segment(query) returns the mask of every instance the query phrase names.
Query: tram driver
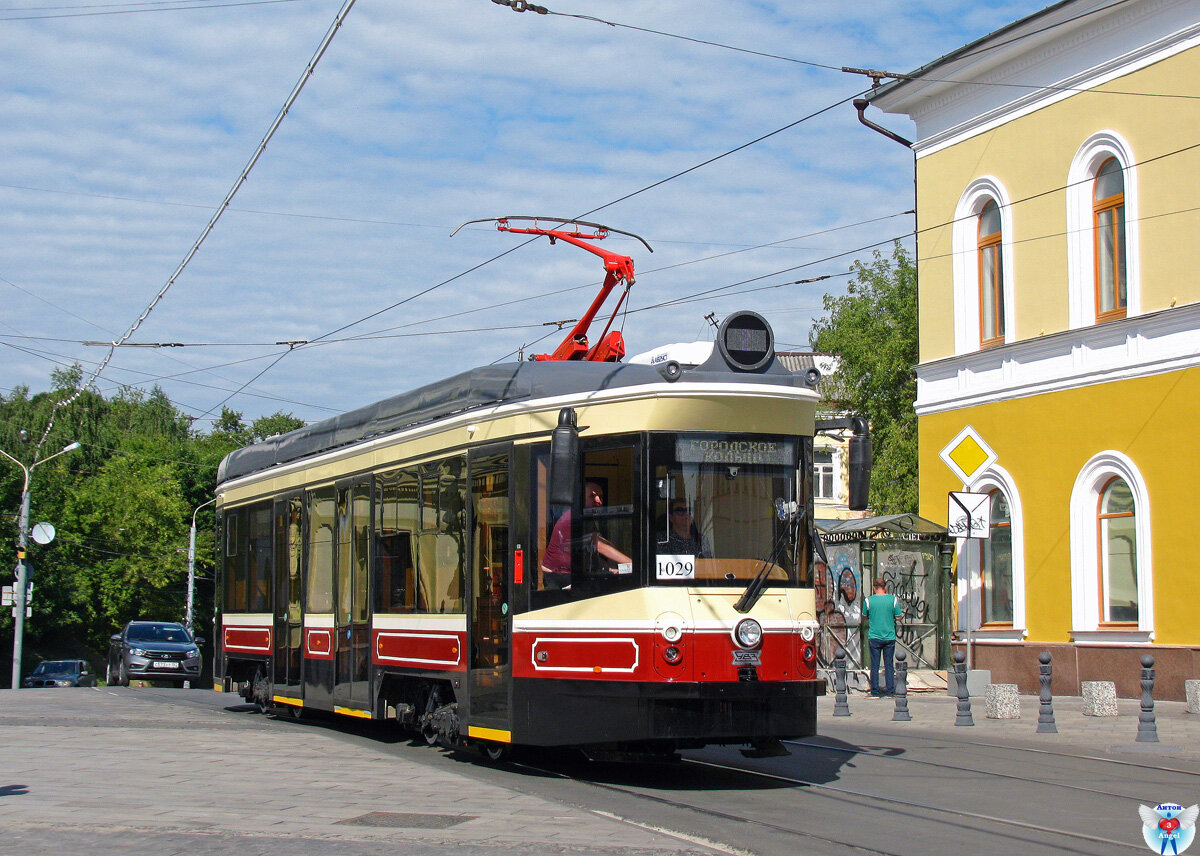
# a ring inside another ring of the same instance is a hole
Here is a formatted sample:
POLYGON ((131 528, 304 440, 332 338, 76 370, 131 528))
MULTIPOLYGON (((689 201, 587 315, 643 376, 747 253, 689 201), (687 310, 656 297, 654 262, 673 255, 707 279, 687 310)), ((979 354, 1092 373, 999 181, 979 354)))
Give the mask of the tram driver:
POLYGON ((658 552, 673 555, 690 555, 699 558, 711 558, 711 552, 696 525, 691 507, 685 499, 677 498, 671 500, 666 525, 658 527, 660 532, 665 531, 665 540, 658 540, 658 552))
MULTIPOLYGON (((566 590, 571 588, 572 572, 571 510, 567 510, 554 525, 543 555, 541 565, 543 588, 547 590, 566 590)), ((591 549, 601 561, 605 571, 616 574, 621 565, 630 565, 633 560, 595 530, 582 536, 584 545, 591 549)), ((604 506, 604 492, 598 483, 589 481, 585 484, 584 508, 597 508, 604 506)))

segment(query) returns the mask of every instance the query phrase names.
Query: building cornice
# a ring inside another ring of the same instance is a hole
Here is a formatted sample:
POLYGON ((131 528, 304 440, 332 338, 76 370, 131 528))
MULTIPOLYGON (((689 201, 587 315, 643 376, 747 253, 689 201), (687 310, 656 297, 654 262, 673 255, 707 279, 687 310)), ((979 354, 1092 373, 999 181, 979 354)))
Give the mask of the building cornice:
POLYGON ((1047 393, 1078 389, 1100 383, 1128 380, 1200 366, 1200 304, 1193 304, 1085 328, 1070 330, 917 365, 916 414, 922 416, 1047 393))

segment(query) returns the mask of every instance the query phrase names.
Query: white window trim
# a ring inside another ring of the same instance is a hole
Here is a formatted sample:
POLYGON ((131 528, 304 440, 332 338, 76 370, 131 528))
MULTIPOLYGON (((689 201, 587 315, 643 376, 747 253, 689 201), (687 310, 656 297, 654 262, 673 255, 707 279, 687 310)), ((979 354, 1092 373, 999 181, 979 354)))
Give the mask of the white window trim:
POLYGON ((981 347, 978 248, 978 215, 988 201, 996 201, 1001 217, 1001 263, 1004 286, 1004 322, 1006 343, 1015 340, 1015 301, 1014 297, 1012 212, 1009 195, 999 180, 991 176, 984 176, 973 181, 964 192, 955 210, 952 238, 953 252, 953 297, 955 353, 962 354, 978 351, 981 347))
POLYGON ((1111 157, 1115 157, 1124 169, 1124 189, 1127 307, 1126 316, 1141 315, 1137 176, 1136 161, 1129 145, 1117 132, 1106 130, 1094 134, 1080 148, 1071 164, 1066 192, 1066 211, 1068 259, 1069 325, 1071 330, 1096 325, 1093 207, 1094 180, 1100 166, 1111 157))
POLYGON ((1081 470, 1072 489, 1070 511, 1072 605, 1072 637, 1080 641, 1093 641, 1107 636, 1124 641, 1151 641, 1154 636, 1154 607, 1149 493, 1145 481, 1133 460, 1120 452, 1109 450, 1095 455, 1081 470), (1139 617, 1137 631, 1127 629, 1108 631, 1100 627, 1097 512, 1100 490, 1114 476, 1122 478, 1130 488, 1134 500, 1139 617))
POLYGON ((979 571, 982 559, 982 543, 980 539, 958 539, 956 543, 957 557, 958 631, 966 631, 967 611, 966 597, 972 597, 970 612, 972 638, 976 640, 1007 641, 1019 640, 1027 637, 1025 603, 1023 510, 1019 493, 1011 475, 1003 468, 994 464, 981 472, 969 485, 964 485, 962 489, 974 493, 985 493, 995 489, 1001 490, 1009 502, 1012 544, 1013 629, 983 628, 979 605, 982 581, 979 571), (971 573, 968 587, 968 569, 971 573))

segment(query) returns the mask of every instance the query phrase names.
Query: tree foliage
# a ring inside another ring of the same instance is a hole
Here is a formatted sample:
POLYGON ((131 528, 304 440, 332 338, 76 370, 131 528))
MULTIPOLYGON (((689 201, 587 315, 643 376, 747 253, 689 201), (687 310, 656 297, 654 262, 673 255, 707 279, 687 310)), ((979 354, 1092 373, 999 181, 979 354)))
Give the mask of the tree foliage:
POLYGON ((880 514, 914 512, 918 509, 917 427, 914 405, 916 394, 915 367, 919 359, 916 270, 907 251, 897 241, 889 259, 877 250, 870 262, 856 261, 852 268, 854 276, 844 295, 827 295, 824 300, 825 317, 815 321, 809 338, 815 350, 836 354, 841 362, 830 383, 843 409, 868 417, 872 426, 874 461, 870 502, 873 511, 880 514))
MULTIPOLYGON (((34 468, 30 486, 31 522, 50 521, 58 531, 51 545, 30 545, 28 558, 33 570, 32 618, 26 623, 25 652, 45 651, 49 656, 79 656, 80 649, 104 652, 108 636, 132 618, 182 620, 186 603, 187 550, 193 511, 213 498, 218 464, 230 450, 303 425, 302 419, 280 412, 244 424, 241 413, 225 410, 210 432, 198 432, 161 390, 123 389, 107 398, 92 389, 76 393, 83 374, 75 367, 51 373, 50 391, 33 395, 23 386, 0 398, 0 448, 29 465, 53 415, 53 425, 38 454, 43 463, 34 468), (79 450, 48 461, 44 459, 74 440, 83 444, 79 450), (56 402, 71 402, 56 409, 56 402)), ((196 623, 212 614, 213 544, 214 517, 211 505, 196 512, 196 623)), ((0 458, 0 536, 9 544, 16 544, 23 473, 7 459, 0 458)), ((12 619, 8 609, 0 611, 0 649, 11 647, 12 619)), ((5 563, 4 584, 12 583, 11 564, 5 563)))

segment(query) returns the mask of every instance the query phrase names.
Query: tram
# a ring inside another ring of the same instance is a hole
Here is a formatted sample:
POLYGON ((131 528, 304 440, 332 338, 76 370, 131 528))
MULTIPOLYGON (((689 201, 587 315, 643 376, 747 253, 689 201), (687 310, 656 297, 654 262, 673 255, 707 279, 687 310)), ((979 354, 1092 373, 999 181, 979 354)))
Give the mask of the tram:
MULTIPOLYGON (((780 754, 780 740, 815 734, 817 698, 826 688, 817 673, 812 554, 820 548, 813 520, 812 439, 817 426, 815 378, 793 375, 779 363, 768 321, 752 311, 731 314, 698 356, 693 348, 668 347, 626 360, 620 332, 607 332, 589 346, 586 330, 610 290, 633 282, 632 260, 593 246, 610 231, 599 225, 566 220, 562 229, 515 225, 504 218, 499 229, 567 241, 604 258, 607 275, 599 296, 557 350, 522 362, 479 368, 232 452, 218 473, 218 594, 215 687, 294 714, 316 710, 397 723, 436 745, 477 747, 495 759, 512 747, 578 746, 592 758, 641 758, 712 744, 740 745, 747 754, 780 754)), ((863 495, 870 442, 862 430, 852 439, 856 492, 863 495)))

